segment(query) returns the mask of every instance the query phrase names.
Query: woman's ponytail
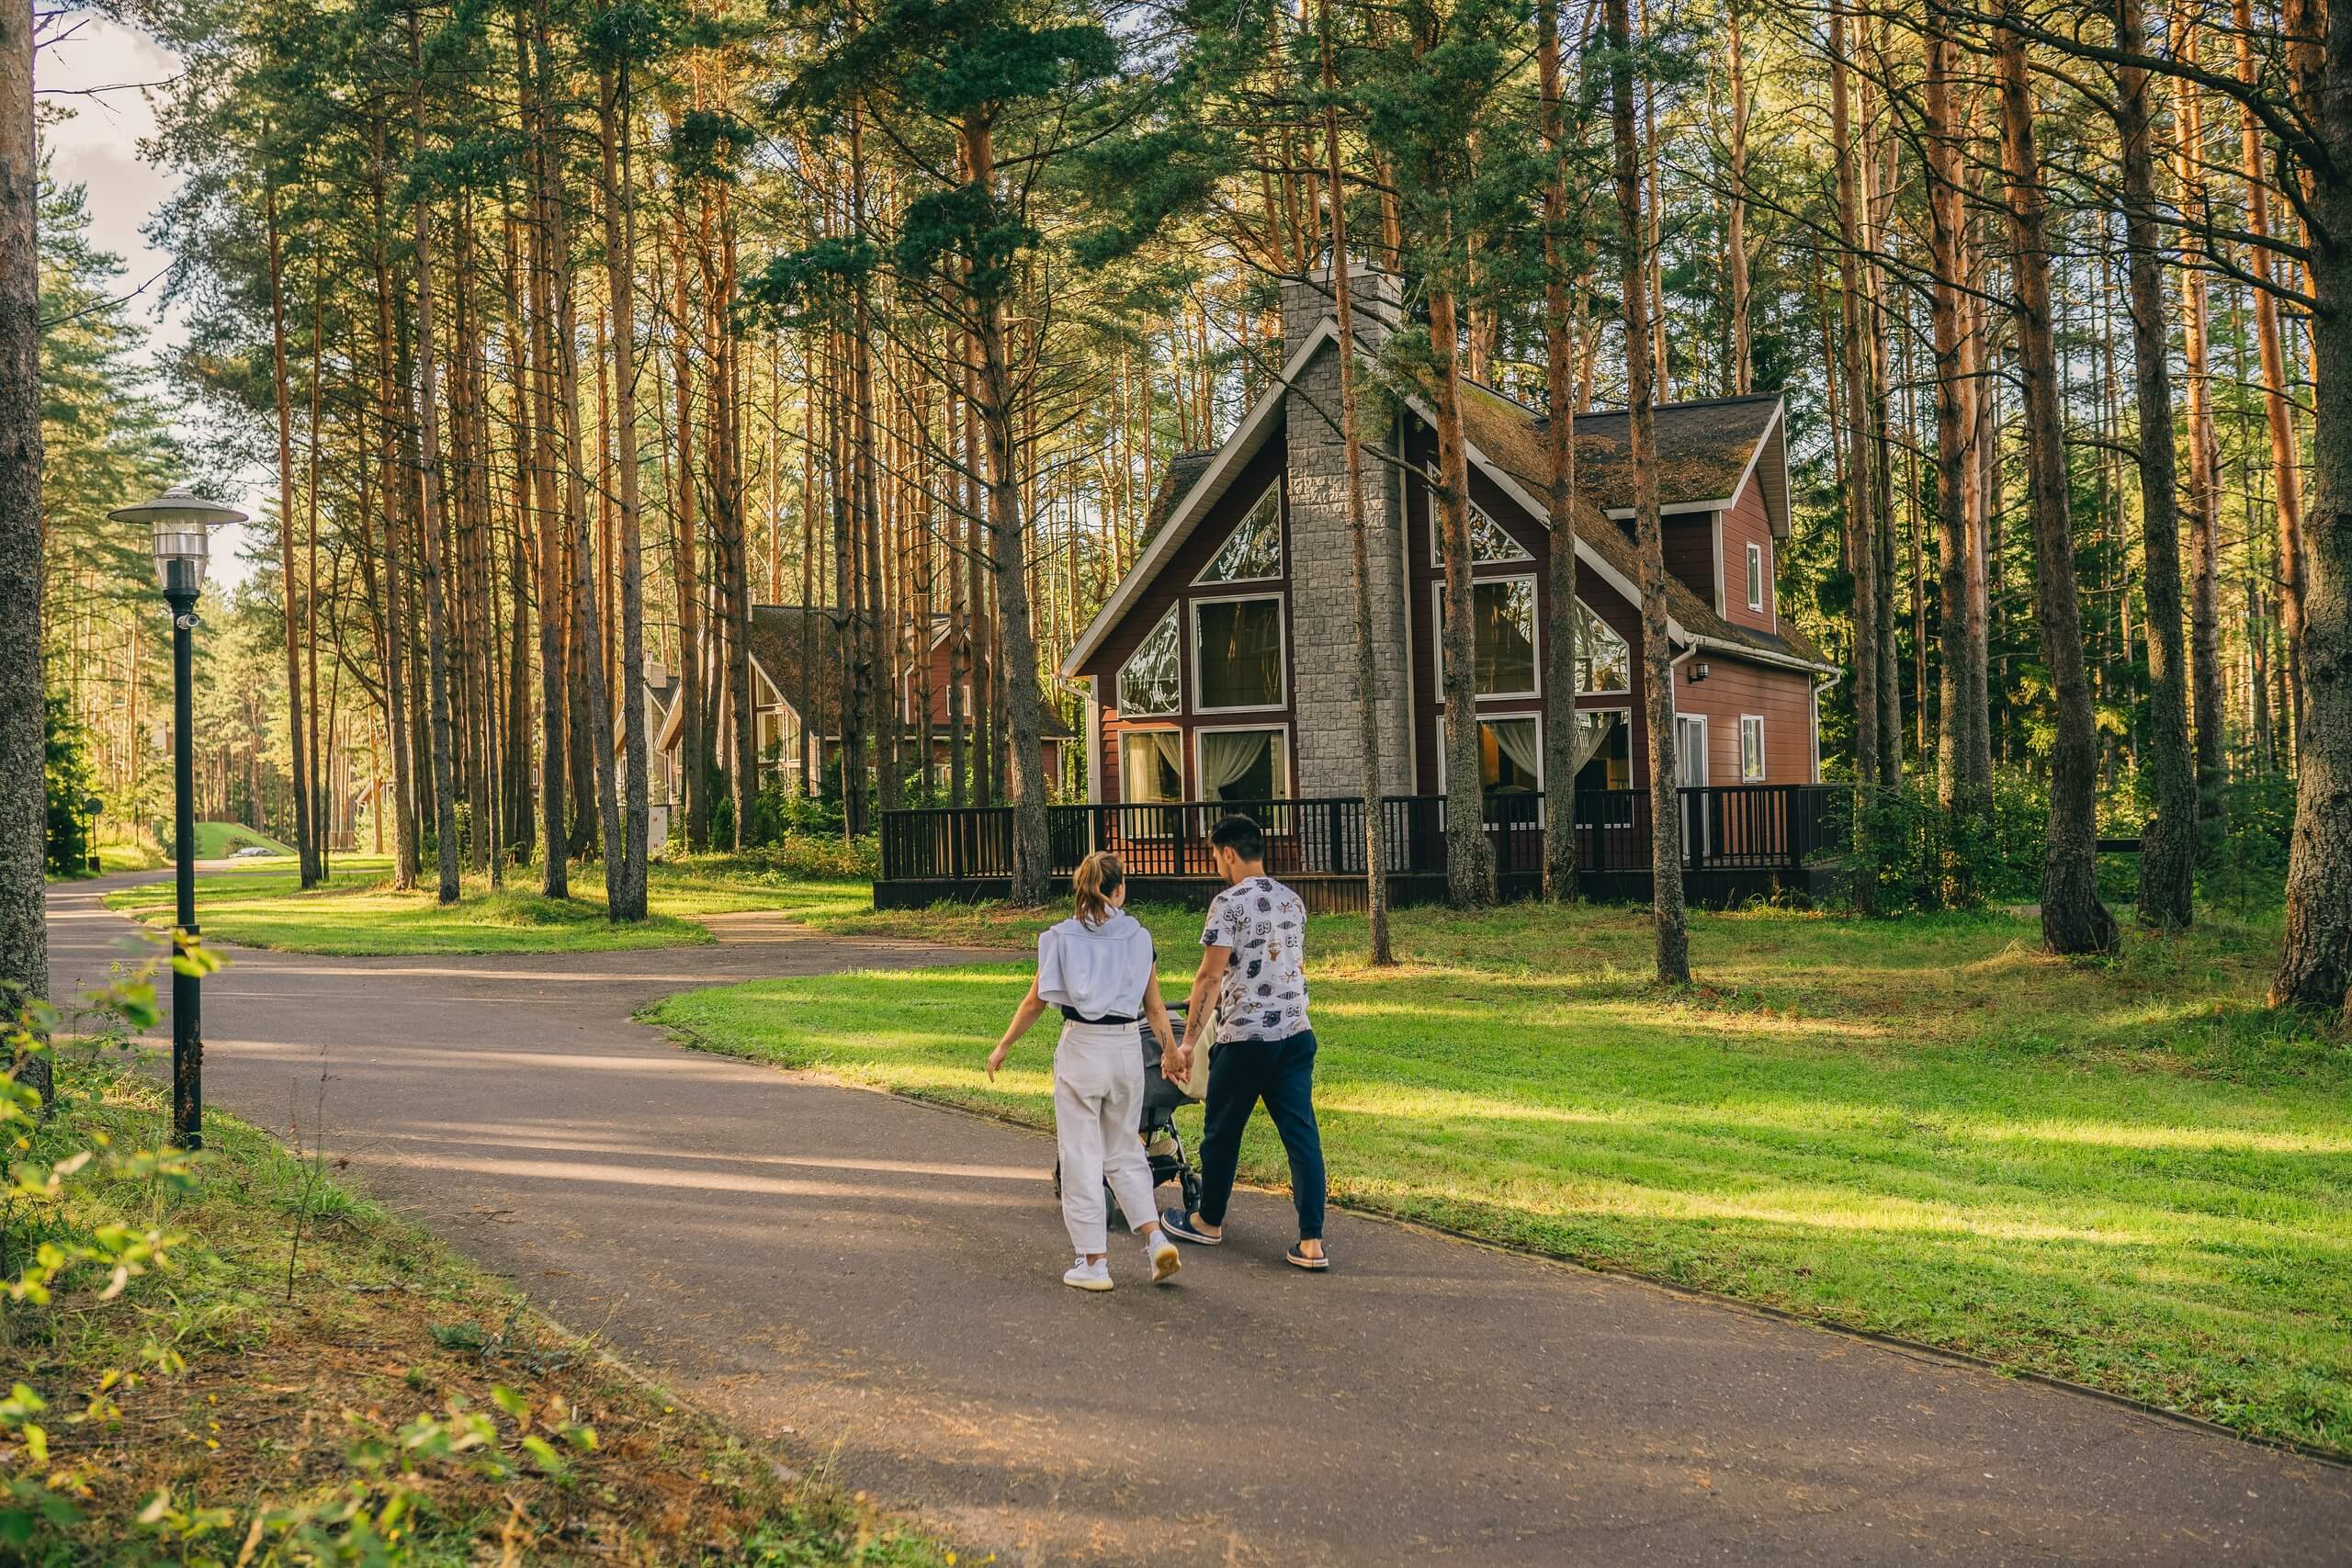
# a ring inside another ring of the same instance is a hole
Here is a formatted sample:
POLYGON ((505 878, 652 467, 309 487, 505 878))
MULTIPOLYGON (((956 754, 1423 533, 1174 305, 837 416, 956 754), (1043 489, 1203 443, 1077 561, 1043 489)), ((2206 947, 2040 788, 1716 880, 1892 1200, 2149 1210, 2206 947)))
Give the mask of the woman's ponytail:
POLYGON ((1100 851, 1087 854, 1072 877, 1076 918, 1090 929, 1101 927, 1112 914, 1111 898, 1124 884, 1124 870, 1116 855, 1100 851))

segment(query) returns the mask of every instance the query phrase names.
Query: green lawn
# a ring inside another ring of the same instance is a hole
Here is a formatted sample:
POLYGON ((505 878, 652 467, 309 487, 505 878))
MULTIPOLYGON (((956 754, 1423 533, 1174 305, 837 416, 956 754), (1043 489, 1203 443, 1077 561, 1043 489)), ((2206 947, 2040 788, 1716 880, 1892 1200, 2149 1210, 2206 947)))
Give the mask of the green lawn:
POLYGON ((255 829, 233 822, 205 821, 195 824, 196 853, 198 860, 223 859, 243 848, 263 847, 277 855, 293 856, 293 848, 255 829))
POLYGON ((219 1113, 206 1117, 207 1152, 178 1190, 134 1156, 162 1135, 165 1090, 158 1079, 66 1053, 62 1109, 24 1152, 44 1164, 105 1139, 96 1160, 68 1177, 60 1202, 11 1201, 0 1224, 18 1267, 37 1244, 76 1245, 108 1224, 172 1235, 169 1266, 137 1275, 116 1295, 102 1267, 69 1268, 50 1302, 10 1305, 0 1416, 0 1560, 33 1563, 596 1562, 933 1568, 955 1556, 817 1484, 786 1484, 775 1452, 735 1437, 530 1309, 511 1288, 362 1199, 255 1128, 219 1113))
MULTIPOLYGON (((2270 1437, 2352 1450, 2352 1051, 2257 1004, 2279 932, 2217 919, 2185 939, 2132 938, 2120 961, 2081 966, 2042 957, 2031 922, 1994 915, 1873 922, 1777 911, 1694 916, 1695 990, 1668 996, 1651 986, 1645 911, 1521 908, 1476 918, 1411 910, 1396 919, 1403 970, 1371 971, 1354 919, 1317 918, 1311 982, 1322 1051, 1318 1087, 1335 1193, 1355 1203, 2075 1379, 2270 1437)), ((1041 1027, 992 1089, 981 1061, 1029 976, 1020 965, 780 980, 677 996, 653 1016, 705 1045, 1046 1123, 1050 1032, 1041 1027)), ((989 909, 890 916, 813 909, 823 924, 956 938, 1026 939, 1038 919, 989 909)), ((1180 994, 1198 934, 1193 915, 1146 910, 1180 994)), ((1261 1120, 1245 1149, 1246 1174, 1279 1185, 1281 1151, 1261 1120)))
MULTIPOLYGON (((606 951, 694 944, 712 941, 709 931, 685 915, 749 907, 701 888, 654 897, 652 916, 641 924, 616 925, 606 918, 600 871, 572 877, 572 899, 553 901, 537 894, 536 877, 517 873, 501 891, 469 877, 460 901, 444 908, 436 900, 430 876, 417 890, 402 892, 392 886, 386 859, 345 856, 335 862, 328 883, 305 893, 294 870, 264 862, 262 868, 205 874, 197 882, 198 924, 208 939, 225 943, 294 952, 354 955, 400 955, 606 951)), ((169 924, 175 899, 171 884, 156 883, 115 891, 106 902, 151 923, 169 924)))

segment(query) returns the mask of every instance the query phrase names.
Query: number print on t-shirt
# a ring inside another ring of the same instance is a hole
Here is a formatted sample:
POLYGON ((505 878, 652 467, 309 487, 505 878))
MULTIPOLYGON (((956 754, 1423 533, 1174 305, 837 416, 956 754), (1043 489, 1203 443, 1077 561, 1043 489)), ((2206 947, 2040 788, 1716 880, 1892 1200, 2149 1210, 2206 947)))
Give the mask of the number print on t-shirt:
POLYGON ((1230 947, 1234 958, 1220 980, 1218 1042, 1283 1039, 1307 1030, 1306 988, 1303 974, 1305 909, 1295 891, 1267 876, 1250 878, 1218 894, 1209 908, 1202 940, 1204 945, 1230 947))

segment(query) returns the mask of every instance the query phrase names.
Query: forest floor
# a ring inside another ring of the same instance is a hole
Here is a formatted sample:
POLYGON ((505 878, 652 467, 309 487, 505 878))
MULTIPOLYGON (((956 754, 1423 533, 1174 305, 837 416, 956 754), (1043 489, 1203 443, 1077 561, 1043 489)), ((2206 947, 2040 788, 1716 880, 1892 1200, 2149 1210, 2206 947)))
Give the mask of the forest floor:
MULTIPOLYGON (((786 1469, 776 1453, 741 1438, 528 1306, 517 1292, 401 1219, 347 1192, 320 1166, 238 1119, 213 1112, 191 1185, 177 1190, 134 1168, 71 1183, 63 1214, 13 1206, 8 1220, 25 1240, 113 1224, 176 1235, 170 1267, 141 1276, 110 1300, 82 1280, 44 1309, 22 1304, 4 1321, 12 1380, 47 1392, 43 1460, 19 1420, 0 1425, 0 1473, 42 1479, 51 1501, 40 1517, 24 1486, 0 1504, 0 1539, 35 1562, 337 1561, 398 1562, 557 1562, 926 1564, 941 1561, 933 1546, 786 1469), (112 1373, 113 1417, 85 1418, 81 1405, 112 1373)), ((103 1138, 122 1152, 155 1145, 166 1108, 156 1078, 67 1054, 62 1113, 40 1133, 36 1157, 103 1138)))
MULTIPOLYGON (((1871 921, 1778 910, 1692 916, 1693 988, 1670 995, 1650 984, 1650 921, 1636 908, 1522 907, 1475 916, 1411 909, 1395 917, 1400 968, 1370 968, 1360 917, 1317 917, 1309 930, 1319 1101, 1334 1194, 1349 1203, 2085 1382, 2269 1437, 2352 1452, 2352 1051, 2260 1002, 2278 927, 2212 914, 2184 937, 2133 937, 2117 960, 2078 964, 2041 955, 2032 922, 1999 913, 1871 921)), ((764 981, 673 997, 649 1015, 702 1045, 1046 1125, 1051 1122, 1049 1033, 1039 1031, 993 1087, 981 1062, 1029 975, 1020 964, 764 981)), ((1049 916, 985 909, 859 915, 810 900, 807 918, 842 931, 1001 945, 1023 942, 1049 916)), ((1188 986, 1198 916, 1148 909, 1171 998, 1188 986)), ((1261 1122, 1244 1149, 1245 1176, 1280 1186, 1283 1156, 1261 1122)))

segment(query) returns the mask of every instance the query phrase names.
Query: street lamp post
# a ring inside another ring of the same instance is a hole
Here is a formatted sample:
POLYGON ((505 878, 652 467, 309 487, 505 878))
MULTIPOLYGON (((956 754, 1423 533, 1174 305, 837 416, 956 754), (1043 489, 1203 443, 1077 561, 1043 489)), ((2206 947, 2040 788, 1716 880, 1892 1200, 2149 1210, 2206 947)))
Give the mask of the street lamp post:
MULTIPOLYGON (((192 635, 198 623, 196 612, 209 555, 209 529, 245 520, 245 513, 179 487, 154 498, 108 513, 115 521, 149 523, 159 582, 173 615, 175 700, 174 741, 175 785, 175 828, 177 904, 175 938, 175 955, 196 938, 194 876, 195 846, 192 722, 192 635)), ((190 966, 175 965, 173 979, 173 1124, 175 1144, 187 1151, 201 1147, 201 1067, 200 978, 190 966)))

